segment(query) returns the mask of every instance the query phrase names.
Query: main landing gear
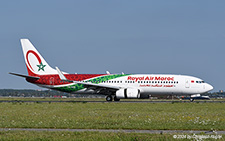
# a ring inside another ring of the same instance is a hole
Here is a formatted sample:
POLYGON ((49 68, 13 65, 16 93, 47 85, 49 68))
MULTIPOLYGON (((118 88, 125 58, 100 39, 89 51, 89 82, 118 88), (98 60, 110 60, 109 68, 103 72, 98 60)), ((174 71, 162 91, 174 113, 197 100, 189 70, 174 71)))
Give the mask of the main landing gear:
POLYGON ((120 99, 118 99, 115 95, 114 100, 115 101, 120 101, 120 99))
POLYGON ((113 96, 109 95, 106 97, 106 101, 112 101, 112 97, 113 96))
MULTIPOLYGON (((107 97, 106 95, 106 101, 112 101, 113 99, 112 95, 108 95, 107 97)), ((114 101, 119 101, 121 100, 115 97, 117 96, 114 96, 114 101)))

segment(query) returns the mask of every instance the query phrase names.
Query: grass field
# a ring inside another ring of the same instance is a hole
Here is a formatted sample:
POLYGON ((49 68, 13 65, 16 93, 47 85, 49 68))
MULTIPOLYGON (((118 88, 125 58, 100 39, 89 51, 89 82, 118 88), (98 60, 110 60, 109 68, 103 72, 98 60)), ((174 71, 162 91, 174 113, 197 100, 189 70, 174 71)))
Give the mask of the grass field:
POLYGON ((0 127, 3 128, 75 128, 108 129, 158 129, 162 130, 173 129, 178 130, 182 129, 187 130, 225 130, 225 103, 50 103, 30 103, 15 102, 11 103, 0 103, 0 127))
MULTIPOLYGON (((174 135, 172 134, 160 134, 132 133, 112 133, 92 132, 50 132, 42 131, 38 132, 32 131, 0 131, 0 140, 83 140, 81 141, 94 140, 92 141, 100 140, 115 141, 113 140, 119 141, 123 140, 128 141, 147 141, 151 140, 156 141, 171 141, 175 140, 174 135)), ((176 139, 178 140, 194 140, 193 138, 189 139, 188 139, 188 135, 192 137, 194 137, 194 135, 190 134, 182 136, 182 134, 179 135, 183 137, 183 139, 176 139)), ((224 136, 221 137, 217 136, 220 138, 216 140, 224 140, 224 136)), ((204 134, 198 134, 197 136, 203 135, 204 136, 208 136, 204 134)), ((215 140, 214 138, 210 138, 206 140, 215 140)))
MULTIPOLYGON (((8 99, 2 98, 0 100, 15 100, 18 102, 0 103, 0 128, 66 128, 107 129, 157 129, 193 130, 225 130, 225 103, 145 103, 115 103, 111 102, 107 103, 84 103, 86 102, 55 103, 51 102, 47 103, 40 103, 36 102, 32 103, 24 103, 18 101, 43 101, 41 100, 50 101, 64 100, 87 101, 93 100, 98 101, 106 101, 103 99, 55 99, 43 98, 39 99, 27 98, 6 98, 8 99)), ((55 132, 39 131, 0 131, 0 140, 174 140, 174 134, 154 134, 132 133, 126 133, 84 132, 69 132, 59 131, 55 132)), ((221 140, 225 140, 223 136, 221 140)), ((186 138, 181 140, 187 140, 186 138)))

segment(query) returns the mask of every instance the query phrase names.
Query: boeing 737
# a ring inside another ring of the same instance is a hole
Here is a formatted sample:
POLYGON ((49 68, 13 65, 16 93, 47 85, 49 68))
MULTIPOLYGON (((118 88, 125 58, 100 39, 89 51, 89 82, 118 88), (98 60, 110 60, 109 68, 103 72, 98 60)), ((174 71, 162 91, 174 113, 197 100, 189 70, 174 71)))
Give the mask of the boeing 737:
MULTIPOLYGON (((193 95, 205 93, 213 89, 213 88, 210 84, 206 83, 201 79, 196 77, 184 75, 160 74, 111 74, 108 72, 105 74, 69 74, 65 72, 60 71, 59 68, 54 69, 48 65, 48 64, 45 60, 28 39, 21 39, 21 43, 26 65, 28 73, 28 75, 24 75, 15 73, 9 73, 17 76, 23 77, 29 82, 48 89, 56 90, 69 93, 82 94, 98 94, 105 95, 107 101, 118 101, 121 99, 132 99, 149 98, 149 95, 193 95)), ((190 100, 193 101, 193 99, 190 100)))

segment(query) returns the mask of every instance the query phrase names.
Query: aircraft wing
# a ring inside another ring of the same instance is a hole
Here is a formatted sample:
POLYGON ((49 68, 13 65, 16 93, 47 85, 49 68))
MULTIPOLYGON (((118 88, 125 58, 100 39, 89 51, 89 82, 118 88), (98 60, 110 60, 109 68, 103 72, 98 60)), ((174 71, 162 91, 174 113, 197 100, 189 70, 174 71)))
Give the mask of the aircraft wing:
POLYGON ((92 89, 96 90, 94 89, 109 89, 113 91, 115 91, 121 89, 121 87, 113 86, 111 86, 103 84, 97 84, 89 82, 85 82, 77 81, 68 80, 64 75, 59 69, 60 68, 56 67, 57 73, 58 71, 59 76, 62 81, 65 81, 73 83, 82 84, 84 85, 84 87, 92 89))

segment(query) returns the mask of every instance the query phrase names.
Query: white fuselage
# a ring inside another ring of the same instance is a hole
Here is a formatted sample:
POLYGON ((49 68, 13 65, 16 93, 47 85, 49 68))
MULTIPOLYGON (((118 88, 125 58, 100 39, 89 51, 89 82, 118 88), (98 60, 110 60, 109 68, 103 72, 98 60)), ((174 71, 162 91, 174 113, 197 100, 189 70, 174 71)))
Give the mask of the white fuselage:
MULTIPOLYGON (((213 88, 210 84, 206 83, 202 80, 196 77, 184 75, 180 75, 150 74, 133 74, 135 75, 130 75, 117 78, 107 81, 103 81, 98 84, 102 84, 106 86, 115 86, 123 88, 134 88, 139 89, 141 94, 148 94, 155 95, 153 94, 178 95, 184 95, 201 94, 209 91, 213 89, 213 88)), ((86 89, 81 90, 74 93, 86 93, 93 92, 86 89)), ((83 81, 88 83, 88 80, 83 81)))

